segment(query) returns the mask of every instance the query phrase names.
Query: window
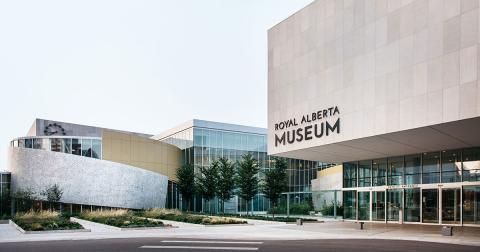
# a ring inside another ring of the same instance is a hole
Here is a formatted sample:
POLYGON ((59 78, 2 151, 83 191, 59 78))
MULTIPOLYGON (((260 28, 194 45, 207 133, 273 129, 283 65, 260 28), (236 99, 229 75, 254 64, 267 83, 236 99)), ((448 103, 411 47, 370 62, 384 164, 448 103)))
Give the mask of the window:
POLYGON ((81 144, 80 139, 72 139, 72 154, 77 155, 81 155, 81 144))
POLYGON ((362 187, 367 187, 371 186, 371 161, 360 161, 358 167, 359 178, 358 183, 360 184, 357 186, 362 187))
POLYGON ((370 215, 370 192, 358 192, 358 219, 361 220, 369 220, 370 218, 369 213, 370 215))
POLYGON ((357 187, 357 163, 344 163, 343 167, 344 169, 343 174, 344 179, 343 184, 344 182, 344 188, 348 188, 357 187))
POLYGON ((467 149, 463 150, 463 164, 462 162, 463 170, 463 181, 480 181, 480 148, 469 148, 471 149, 467 149))
POLYGON ((19 139, 18 142, 18 147, 23 148, 27 147, 25 145, 25 139, 19 139))
POLYGON ((33 140, 31 139, 25 139, 25 148, 33 148, 33 140))
POLYGON ((94 158, 101 159, 101 141, 99 140, 92 140, 92 157, 94 158))
POLYGON ((413 188, 411 189, 405 189, 404 194, 405 192, 405 201, 404 220, 407 222, 419 222, 420 220, 420 189, 418 188, 413 188))
POLYGON ((423 156, 423 170, 422 183, 424 184, 435 183, 439 183, 440 181, 440 153, 438 152, 434 152, 432 153, 424 153, 423 156))
POLYGON ((422 170, 421 163, 421 155, 411 155, 405 157, 405 184, 409 185, 414 184, 420 184, 421 182, 421 168, 422 170))
POLYGON ((38 138, 34 138, 36 139, 33 139, 33 148, 36 149, 42 149, 42 139, 38 138))
POLYGON ((400 185, 403 183, 404 163, 403 157, 393 157, 395 158, 390 158, 388 159, 389 163, 389 174, 390 172, 389 181, 389 185, 400 185))
POLYGON ((480 224, 480 186, 465 186, 463 189, 463 223, 466 224, 480 224))
POLYGON ((82 144, 81 148, 82 152, 82 156, 91 157, 92 155, 92 140, 90 139, 82 139, 82 144))
POLYGON ((387 164, 387 159, 380 159, 378 160, 373 160, 372 166, 373 180, 373 186, 382 186, 386 184, 387 164))
POLYGON ((61 152, 62 150, 62 139, 54 138, 50 139, 51 143, 50 141, 51 147, 51 151, 56 152, 61 152))
POLYGON ((438 190, 436 189, 423 189, 422 192, 422 210, 423 222, 426 223, 438 223, 438 190))
POLYGON ((460 182, 461 180, 461 151, 459 150, 456 150, 452 151, 443 151, 442 154, 442 166, 441 164, 442 172, 442 177, 441 182, 443 183, 454 182, 460 182))
POLYGON ((356 220, 356 191, 343 191, 344 209, 344 219, 356 220))
POLYGON ((372 220, 377 221, 384 221, 385 219, 385 192, 383 191, 376 191, 372 192, 372 220))
POLYGON ((72 153, 72 149, 71 144, 72 144, 72 140, 68 138, 64 138, 66 139, 62 139, 62 152, 65 153, 71 154, 72 153))

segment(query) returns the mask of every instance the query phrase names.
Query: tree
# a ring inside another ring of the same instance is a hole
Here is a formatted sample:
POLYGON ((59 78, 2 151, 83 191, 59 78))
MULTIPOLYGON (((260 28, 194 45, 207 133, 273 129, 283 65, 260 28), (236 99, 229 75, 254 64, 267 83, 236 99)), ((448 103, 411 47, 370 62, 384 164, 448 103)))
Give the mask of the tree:
MULTIPOLYGON (((223 157, 218 159, 219 166, 218 167, 219 171, 218 172, 217 193, 218 197, 221 201, 223 207, 225 202, 229 200, 233 197, 235 186, 235 168, 233 164, 226 158, 223 157)), ((225 211, 223 208, 223 214, 225 211)))
POLYGON ((196 189, 197 187, 197 192, 207 201, 207 205, 216 195, 217 189, 218 174, 218 170, 219 162, 216 160, 211 163, 210 167, 206 168, 201 167, 203 168, 200 169, 200 173, 197 177, 197 181, 196 182, 197 184, 196 189))
POLYGON ((20 211, 24 211, 28 209, 32 209, 33 207, 33 202, 38 199, 37 194, 31 188, 27 188, 25 189, 20 189, 16 190, 13 194, 13 199, 18 202, 14 204, 20 208, 20 211))
POLYGON ((247 216, 248 214, 248 207, 250 202, 257 193, 258 189, 258 179, 257 175, 259 170, 257 161, 256 161, 251 154, 247 154, 242 156, 242 160, 238 164, 238 170, 236 178, 236 182, 238 189, 238 196, 244 199, 247 203, 247 216))
POLYGON ((287 165, 286 161, 282 158, 274 157, 273 159, 274 163, 274 167, 271 169, 264 172, 265 176, 264 180, 262 182, 261 187, 261 191, 270 202, 272 207, 272 215, 274 219, 275 214, 275 210, 278 200, 280 197, 282 192, 286 191, 287 187, 288 179, 286 171, 287 165))
POLYGON ((194 169, 193 165, 189 164, 185 164, 176 171, 177 181, 177 188, 182 195, 182 196, 187 202, 187 211, 191 210, 190 209, 191 200, 195 192, 195 182, 194 169))
POLYGON ((52 207, 52 203, 56 203, 60 202, 63 195, 63 191, 58 184, 53 184, 52 186, 48 187, 43 191, 41 193, 42 196, 46 198, 47 202, 49 202, 50 206, 50 210, 52 207))

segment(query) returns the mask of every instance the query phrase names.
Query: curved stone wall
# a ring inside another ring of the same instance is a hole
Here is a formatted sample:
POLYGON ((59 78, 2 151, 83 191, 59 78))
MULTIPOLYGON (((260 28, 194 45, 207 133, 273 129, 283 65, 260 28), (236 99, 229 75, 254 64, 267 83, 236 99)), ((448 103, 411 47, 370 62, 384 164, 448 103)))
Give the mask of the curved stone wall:
POLYGON ((138 209, 143 208, 164 207, 165 203, 168 183, 168 177, 160 174, 135 167, 118 163, 55 152, 41 150, 10 147, 8 151, 8 166, 12 175, 12 190, 30 188, 39 193, 46 188, 56 183, 63 189, 62 202, 67 203, 92 205, 138 209))

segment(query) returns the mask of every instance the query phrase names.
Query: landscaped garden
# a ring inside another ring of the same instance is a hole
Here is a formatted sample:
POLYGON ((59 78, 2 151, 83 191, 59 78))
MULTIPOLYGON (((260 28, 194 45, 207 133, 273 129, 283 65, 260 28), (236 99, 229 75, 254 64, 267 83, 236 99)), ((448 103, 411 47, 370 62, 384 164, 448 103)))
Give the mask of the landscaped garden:
POLYGON ((264 215, 248 215, 228 214, 220 215, 221 216, 223 216, 235 218, 249 219, 260 220, 270 221, 287 222, 294 222, 298 219, 302 219, 302 221, 307 222, 312 222, 317 221, 317 219, 300 217, 294 217, 276 216, 273 218, 272 216, 264 215))
POLYGON ((166 225, 160 221, 150 220, 134 214, 134 212, 129 210, 111 210, 109 211, 90 211, 81 213, 78 217, 81 219, 121 228, 129 228, 152 227, 162 227, 166 225))
POLYGON ((18 213, 14 216, 13 221, 25 231, 36 231, 59 230, 68 230, 83 229, 83 226, 78 223, 70 221, 68 217, 62 215, 58 212, 52 211, 31 211, 24 213, 18 213))
POLYGON ((137 212, 137 216, 145 217, 148 218, 166 220, 196 224, 209 225, 235 224, 246 224, 246 221, 226 217, 216 216, 208 216, 197 214, 191 214, 182 212, 178 210, 167 209, 153 208, 155 209, 144 210, 146 211, 137 212))

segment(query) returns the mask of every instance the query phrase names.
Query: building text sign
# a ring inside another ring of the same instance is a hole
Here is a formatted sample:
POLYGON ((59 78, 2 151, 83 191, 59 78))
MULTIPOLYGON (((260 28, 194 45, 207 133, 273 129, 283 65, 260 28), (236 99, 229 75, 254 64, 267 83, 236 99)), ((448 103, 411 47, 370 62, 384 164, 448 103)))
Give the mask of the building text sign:
POLYGON ((339 119, 340 112, 337 106, 306 114, 299 118, 292 118, 281 122, 275 123, 275 146, 281 145, 294 144, 292 143, 311 140, 315 138, 321 138, 325 136, 328 136, 333 133, 340 134, 340 117, 339 119))

